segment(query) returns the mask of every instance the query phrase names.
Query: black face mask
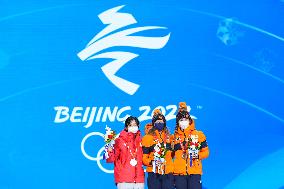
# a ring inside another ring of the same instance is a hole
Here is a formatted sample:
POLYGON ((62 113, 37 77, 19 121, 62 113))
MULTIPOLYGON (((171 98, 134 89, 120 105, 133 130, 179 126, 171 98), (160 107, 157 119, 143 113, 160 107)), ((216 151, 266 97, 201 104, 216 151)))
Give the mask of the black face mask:
POLYGON ((159 131, 162 131, 164 127, 165 124, 163 123, 157 122, 159 123, 154 123, 154 127, 159 131))

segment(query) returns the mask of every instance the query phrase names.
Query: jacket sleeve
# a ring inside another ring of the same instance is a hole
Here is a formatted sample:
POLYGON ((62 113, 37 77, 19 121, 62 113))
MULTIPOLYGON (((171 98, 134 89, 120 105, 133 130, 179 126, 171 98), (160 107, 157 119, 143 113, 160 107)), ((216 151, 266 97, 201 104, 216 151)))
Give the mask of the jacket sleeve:
POLYGON ((109 152, 108 150, 108 158, 106 160, 107 163, 113 163, 115 158, 114 157, 114 151, 109 152))
POLYGON ((172 154, 173 150, 172 146, 173 136, 171 135, 166 141, 166 149, 167 147, 166 160, 168 161, 172 161, 172 154))
POLYGON ((147 166, 151 166, 153 158, 154 157, 150 155, 152 150, 151 151, 152 146, 152 142, 151 137, 152 136, 146 135, 142 138, 142 143, 143 157, 142 162, 143 160, 143 165, 147 166))
POLYGON ((199 159, 201 160, 207 158, 209 155, 209 148, 207 142, 206 137, 203 132, 200 131, 199 136, 200 138, 201 148, 199 152, 199 159))
POLYGON ((171 144, 171 154, 172 160, 175 156, 175 150, 176 152, 175 147, 175 136, 173 133, 173 136, 172 134, 170 138, 171 142, 170 140, 171 144))
POLYGON ((172 154, 173 156, 172 151, 173 150, 169 149, 168 150, 166 153, 165 159, 166 159, 167 164, 172 164, 170 163, 174 160, 171 159, 173 159, 172 154))
POLYGON ((108 157, 106 160, 107 163, 112 163, 116 161, 118 158, 119 160, 120 152, 120 140, 118 139, 117 138, 114 145, 114 149, 110 152, 108 152, 109 159, 108 157))

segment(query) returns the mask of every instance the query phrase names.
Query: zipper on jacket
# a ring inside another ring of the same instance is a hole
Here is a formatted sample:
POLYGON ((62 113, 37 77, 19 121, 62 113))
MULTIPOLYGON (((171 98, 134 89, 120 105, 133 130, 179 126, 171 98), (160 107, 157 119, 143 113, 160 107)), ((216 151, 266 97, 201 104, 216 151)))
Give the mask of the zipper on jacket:
MULTIPOLYGON (((189 175, 188 172, 188 157, 186 155, 186 174, 189 175)), ((186 143, 185 139, 186 141, 186 134, 187 133, 183 132, 184 133, 184 137, 185 137, 183 142, 185 142, 185 143, 184 146, 186 143)), ((187 151, 186 153, 188 153, 187 151)), ((188 150, 188 149, 187 148, 187 150, 188 150)))

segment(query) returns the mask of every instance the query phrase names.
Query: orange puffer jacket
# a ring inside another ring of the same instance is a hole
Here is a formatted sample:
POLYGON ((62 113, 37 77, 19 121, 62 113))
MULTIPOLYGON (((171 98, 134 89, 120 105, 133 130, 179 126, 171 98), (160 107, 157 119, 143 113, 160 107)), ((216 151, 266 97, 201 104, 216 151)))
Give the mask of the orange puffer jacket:
POLYGON ((172 142, 171 136, 163 131, 161 133, 156 130, 152 133, 153 134, 149 133, 142 138, 143 159, 143 164, 147 167, 146 171, 149 172, 154 172, 160 174, 166 174, 173 173, 173 164, 172 157, 171 140, 172 142), (165 162, 163 166, 159 169, 157 169, 153 170, 153 163, 155 150, 156 148, 155 147, 159 142, 163 147, 167 149, 164 159, 165 159, 165 162))
POLYGON ((202 159, 207 158, 209 155, 209 149, 207 143, 206 138, 202 131, 197 131, 195 128, 194 119, 190 126, 183 131, 179 128, 176 130, 174 135, 173 136, 172 145, 174 153, 174 175, 178 175, 202 174, 202 159), (188 152, 188 144, 192 146, 191 139, 198 141, 199 148, 198 158, 194 159, 195 158, 190 158, 190 156, 188 152))

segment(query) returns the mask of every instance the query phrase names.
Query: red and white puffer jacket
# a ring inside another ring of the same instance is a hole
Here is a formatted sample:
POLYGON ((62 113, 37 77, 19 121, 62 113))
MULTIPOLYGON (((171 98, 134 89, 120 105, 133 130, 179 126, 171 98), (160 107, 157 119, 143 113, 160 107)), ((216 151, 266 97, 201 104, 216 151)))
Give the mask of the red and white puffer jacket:
POLYGON ((109 157, 106 161, 109 163, 114 163, 114 171, 115 183, 121 183, 125 182, 128 183, 144 183, 144 171, 142 163, 142 158, 143 154, 141 142, 141 134, 139 130, 136 134, 134 134, 123 130, 115 141, 114 147, 114 151, 108 152, 109 157), (131 166, 130 161, 134 158, 135 158, 137 162, 137 166, 131 166), (131 150, 132 154, 130 152, 131 150), (136 151, 137 148, 137 153, 136 151))

